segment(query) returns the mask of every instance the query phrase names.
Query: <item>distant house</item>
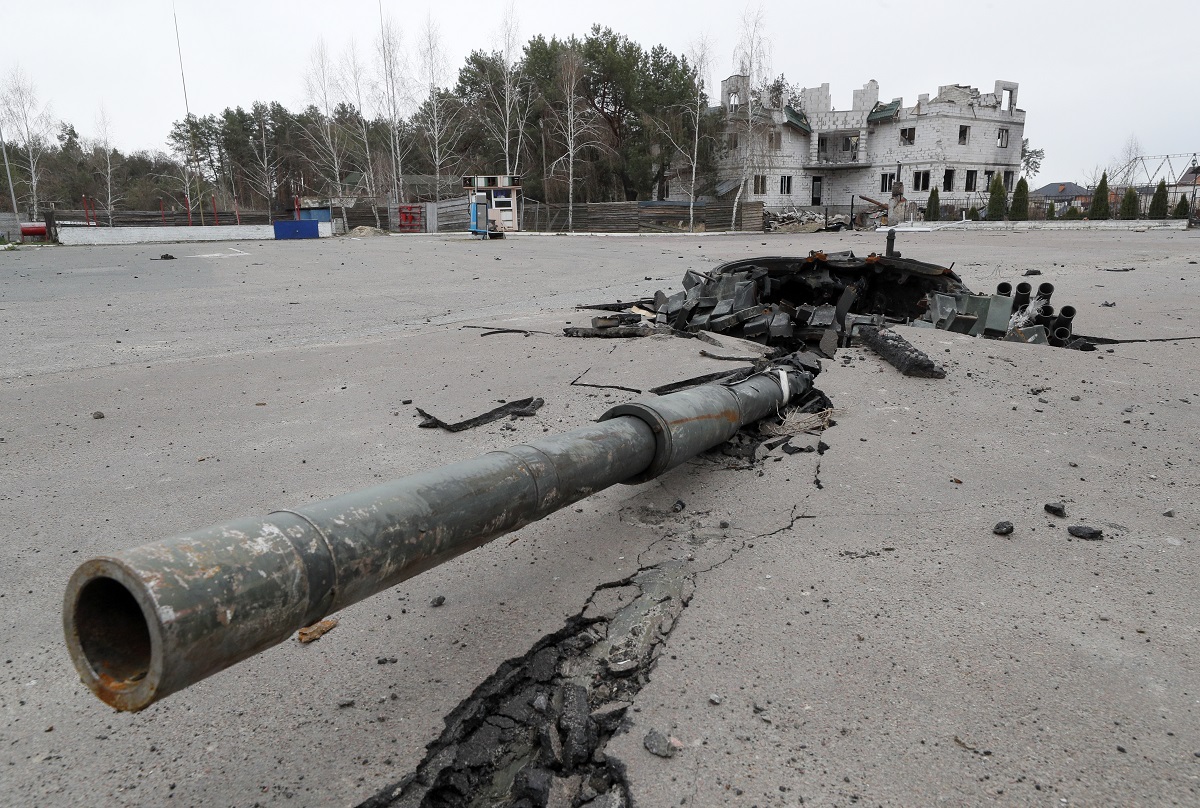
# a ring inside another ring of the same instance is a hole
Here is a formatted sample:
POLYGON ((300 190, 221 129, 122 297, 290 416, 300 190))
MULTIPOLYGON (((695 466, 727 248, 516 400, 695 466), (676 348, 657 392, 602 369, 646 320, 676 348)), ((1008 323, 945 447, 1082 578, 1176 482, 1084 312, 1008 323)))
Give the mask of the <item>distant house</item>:
POLYGON ((1057 208, 1064 209, 1071 207, 1086 209, 1091 204, 1092 192, 1088 189, 1073 182, 1051 183, 1035 190, 1030 193, 1031 199, 1040 199, 1046 202, 1053 202, 1057 208))
POLYGON ((961 203, 982 199, 994 174, 1011 190, 1021 167, 1020 154, 1026 113, 1017 107, 1017 83, 997 80, 992 93, 961 85, 942 85, 934 98, 922 93, 915 105, 906 106, 900 97, 880 103, 878 83, 873 80, 853 92, 853 104, 849 110, 834 110, 828 84, 801 90, 787 98, 769 98, 754 91, 746 75, 733 75, 722 82, 720 99, 726 118, 723 147, 718 157, 716 189, 718 197, 733 197, 744 181, 742 200, 763 202, 770 210, 793 206, 847 205, 859 195, 888 199, 894 184, 901 181, 907 199, 922 206, 933 188, 940 190, 943 205, 956 196, 961 203), (747 104, 754 93, 757 103, 747 104))

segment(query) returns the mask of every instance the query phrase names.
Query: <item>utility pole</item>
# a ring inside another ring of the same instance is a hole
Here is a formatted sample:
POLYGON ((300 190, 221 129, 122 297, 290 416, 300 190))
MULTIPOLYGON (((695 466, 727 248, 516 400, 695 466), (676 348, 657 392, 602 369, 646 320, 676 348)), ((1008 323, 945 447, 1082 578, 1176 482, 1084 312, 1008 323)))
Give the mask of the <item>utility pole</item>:
POLYGON ((6 171, 9 190, 14 214, 18 221, 18 233, 19 231, 20 215, 18 209, 17 204, 6 147, 2 129, 0 129, 0 152, 2 152, 6 171))
POLYGON ((185 105, 186 122, 188 134, 188 147, 191 152, 196 171, 197 187, 197 198, 202 227, 205 223, 203 206, 201 198, 201 176, 198 158, 195 154, 194 145, 192 141, 192 121, 186 87, 186 79, 183 64, 177 16, 174 3, 172 8, 177 45, 177 52, 180 65, 182 86, 185 105))

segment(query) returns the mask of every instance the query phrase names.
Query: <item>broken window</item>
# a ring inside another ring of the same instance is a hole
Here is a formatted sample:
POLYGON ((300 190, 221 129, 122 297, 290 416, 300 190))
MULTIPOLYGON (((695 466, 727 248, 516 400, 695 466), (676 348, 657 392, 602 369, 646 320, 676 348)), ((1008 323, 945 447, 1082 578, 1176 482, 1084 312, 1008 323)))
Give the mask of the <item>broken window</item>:
POLYGON ((913 145, 915 141, 916 130, 915 127, 910 127, 900 129, 900 141, 902 145, 913 145))
POLYGON ((930 177, 931 172, 927 169, 922 171, 914 171, 913 178, 913 191, 929 191, 930 177))
POLYGON ((895 173, 883 173, 881 176, 881 181, 880 192, 883 193, 890 192, 895 181, 896 176, 895 173))
POLYGON ((953 169, 947 169, 944 171, 942 191, 954 191, 955 170, 953 169))
POLYGON ((788 175, 784 175, 780 177, 780 195, 790 195, 792 192, 792 176, 788 175))
POLYGON ((740 107, 740 95, 736 92, 732 92, 729 97, 729 112, 732 114, 737 114, 740 107))
POLYGON ((984 177, 985 181, 984 185, 986 189, 990 192, 993 177, 995 173, 993 170, 984 170, 984 177))
POLYGON ((823 180, 821 176, 814 176, 812 179, 812 205, 821 205, 821 200, 823 180))
POLYGON ((968 125, 960 125, 959 129, 958 142, 959 145, 969 145, 970 131, 971 127, 968 125))
POLYGON ((969 192, 973 192, 977 190, 977 170, 967 170, 965 180, 965 191, 969 192))
POLYGON ((1009 129, 1005 128, 998 128, 997 145, 998 148, 1007 148, 1009 144, 1009 129))
POLYGON ((782 131, 775 130, 768 132, 768 147, 772 150, 780 150, 782 147, 782 131))
POLYGON ((827 154, 828 148, 828 139, 824 136, 820 136, 818 139, 818 156, 823 157, 827 154))
POLYGON ((738 136, 738 132, 733 132, 728 135, 727 143, 729 150, 737 150, 739 143, 738 136))
POLYGON ((1012 192, 1014 175, 1014 171, 1005 171, 1003 174, 1003 183, 1006 191, 1012 192))
POLYGON ((753 193, 757 195, 765 195, 767 192, 767 175, 754 175, 753 182, 753 193))
POLYGON ((1004 89, 1002 92, 1002 108, 1012 112, 1015 104, 1015 95, 1013 89, 1004 89))

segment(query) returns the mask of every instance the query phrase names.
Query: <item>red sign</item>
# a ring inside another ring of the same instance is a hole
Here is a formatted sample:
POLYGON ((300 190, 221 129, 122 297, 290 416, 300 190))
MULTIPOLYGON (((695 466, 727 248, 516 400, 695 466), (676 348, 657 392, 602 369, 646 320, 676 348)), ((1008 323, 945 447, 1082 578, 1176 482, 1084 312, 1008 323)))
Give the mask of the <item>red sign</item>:
POLYGON ((421 233, 425 231, 424 212, 424 204, 404 204, 396 207, 396 231, 404 233, 421 233))

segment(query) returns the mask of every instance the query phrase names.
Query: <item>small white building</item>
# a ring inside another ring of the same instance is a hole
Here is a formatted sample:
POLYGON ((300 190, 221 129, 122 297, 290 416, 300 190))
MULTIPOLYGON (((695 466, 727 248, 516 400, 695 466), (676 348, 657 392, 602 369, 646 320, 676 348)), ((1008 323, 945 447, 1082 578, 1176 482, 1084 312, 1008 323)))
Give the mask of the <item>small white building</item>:
POLYGON ((984 204, 993 175, 999 174, 1010 192, 1020 169, 1025 112, 1017 107, 1018 83, 997 81, 991 94, 963 85, 943 85, 933 99, 923 93, 914 106, 906 107, 900 97, 880 104, 878 83, 873 79, 854 92, 851 110, 834 110, 828 84, 794 93, 789 103, 762 98, 750 106, 749 78, 735 74, 721 83, 721 102, 726 116, 725 139, 718 162, 717 196, 727 200, 735 196, 747 162, 743 201, 762 201, 771 211, 791 207, 832 206, 864 205, 859 194, 886 203, 897 180, 903 183, 905 198, 923 208, 931 189, 937 187, 943 205, 984 204))

